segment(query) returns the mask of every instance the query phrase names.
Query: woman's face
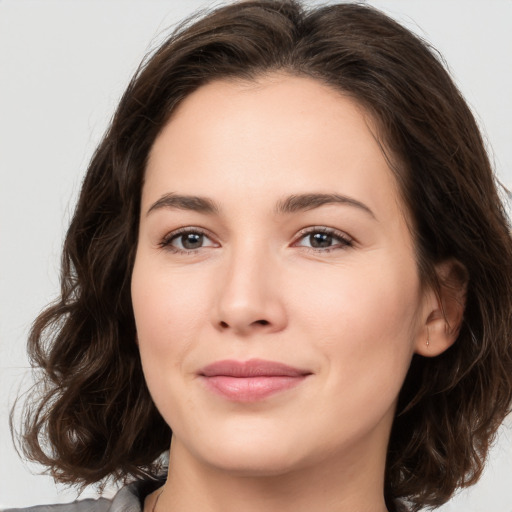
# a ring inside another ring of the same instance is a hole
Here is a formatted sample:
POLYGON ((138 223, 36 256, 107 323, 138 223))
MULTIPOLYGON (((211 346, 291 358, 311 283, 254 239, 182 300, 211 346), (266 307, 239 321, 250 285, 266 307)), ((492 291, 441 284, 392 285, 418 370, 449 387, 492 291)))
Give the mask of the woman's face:
POLYGON ((200 88, 185 99, 158 137, 150 153, 142 196, 139 239, 132 280, 132 296, 142 363, 150 392, 161 414, 173 430, 173 449, 213 468, 252 474, 277 474, 328 460, 383 461, 397 397, 415 349, 426 341, 426 318, 428 313, 416 265, 413 245, 393 175, 372 133, 370 119, 356 103, 315 80, 275 74, 253 83, 217 81, 200 88))

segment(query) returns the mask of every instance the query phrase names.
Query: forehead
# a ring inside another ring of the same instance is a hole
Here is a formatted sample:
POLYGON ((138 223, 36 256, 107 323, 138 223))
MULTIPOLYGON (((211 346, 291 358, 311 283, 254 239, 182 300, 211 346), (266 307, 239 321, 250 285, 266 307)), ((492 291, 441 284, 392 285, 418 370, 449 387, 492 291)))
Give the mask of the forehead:
POLYGON ((144 196, 154 196, 160 191, 210 195, 217 192, 224 197, 230 193, 240 198, 240 187, 251 197, 308 192, 312 191, 348 193, 376 204, 392 202, 399 206, 397 183, 375 135, 374 120, 359 103, 325 84, 310 78, 276 74, 262 77, 256 81, 218 80, 201 87, 183 100, 157 138, 152 148, 148 162, 144 196))

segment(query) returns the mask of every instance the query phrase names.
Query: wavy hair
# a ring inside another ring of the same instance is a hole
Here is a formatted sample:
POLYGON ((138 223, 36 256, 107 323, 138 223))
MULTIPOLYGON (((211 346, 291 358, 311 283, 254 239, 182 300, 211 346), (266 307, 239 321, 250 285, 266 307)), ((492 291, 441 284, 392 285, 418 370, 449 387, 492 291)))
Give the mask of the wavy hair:
POLYGON ((390 510, 394 499, 403 498, 415 509, 443 504, 457 487, 470 485, 480 477, 490 444, 512 401, 512 244, 508 224, 485 147, 474 117, 432 47, 380 12, 366 5, 344 4, 307 8, 293 0, 255 0, 234 3, 188 19, 142 64, 124 94, 108 130, 91 160, 63 249, 60 298, 37 317, 29 336, 29 352, 33 365, 42 372, 37 392, 25 404, 20 440, 25 455, 46 465, 57 480, 75 484, 90 484, 111 476, 118 479, 157 475, 157 459, 169 446, 172 433, 152 402, 144 380, 137 346, 130 292, 130 281, 137 240, 140 199, 147 157, 154 140, 181 101, 200 86, 217 79, 254 80, 273 71, 315 78, 354 99, 372 115, 379 128, 379 139, 395 173, 409 215, 421 279, 437 286, 434 264, 452 258, 467 269, 467 302, 462 327, 455 345, 437 358, 414 357, 401 393, 389 445, 384 486, 390 510))

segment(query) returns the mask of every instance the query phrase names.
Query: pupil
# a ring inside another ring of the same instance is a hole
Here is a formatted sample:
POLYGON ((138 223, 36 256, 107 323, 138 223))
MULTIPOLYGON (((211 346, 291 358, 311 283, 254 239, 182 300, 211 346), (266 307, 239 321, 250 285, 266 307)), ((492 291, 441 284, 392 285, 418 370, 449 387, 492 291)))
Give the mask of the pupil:
POLYGON ((311 235, 310 236, 310 242, 312 247, 319 248, 330 247, 332 244, 332 235, 331 235, 324 233, 315 233, 311 235))
POLYGON ((200 247, 201 247, 203 240, 203 236, 202 234, 194 233, 188 233, 190 234, 183 235, 182 240, 183 247, 186 249, 194 249, 200 247))

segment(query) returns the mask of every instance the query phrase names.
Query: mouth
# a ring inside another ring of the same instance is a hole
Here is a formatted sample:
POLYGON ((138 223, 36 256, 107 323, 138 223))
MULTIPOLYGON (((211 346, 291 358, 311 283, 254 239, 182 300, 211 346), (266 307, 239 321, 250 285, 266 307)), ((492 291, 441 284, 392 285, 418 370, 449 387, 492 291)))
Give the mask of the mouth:
POLYGON ((252 359, 247 361, 224 360, 213 363, 201 369, 198 375, 204 382, 209 390, 231 401, 244 402, 255 402, 297 386, 313 373, 307 370, 293 367, 277 362, 258 359, 252 359))

